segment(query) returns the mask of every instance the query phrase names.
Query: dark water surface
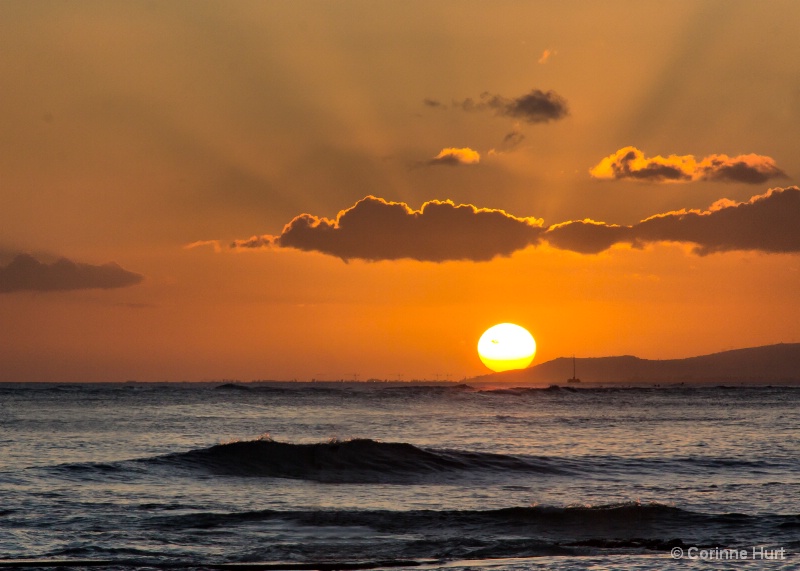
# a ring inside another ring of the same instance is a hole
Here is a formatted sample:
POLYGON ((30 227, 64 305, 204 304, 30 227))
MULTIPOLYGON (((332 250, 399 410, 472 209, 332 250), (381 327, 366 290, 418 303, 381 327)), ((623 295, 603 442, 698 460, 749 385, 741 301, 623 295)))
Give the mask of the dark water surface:
POLYGON ((207 566, 244 563, 468 568, 533 569, 796 568, 800 537, 800 389, 791 387, 698 387, 477 390, 465 387, 316 384, 253 385, 241 388, 208 385, 0 385, 0 559, 109 560, 122 567, 207 566), (673 560, 672 549, 684 550, 682 560, 673 560))

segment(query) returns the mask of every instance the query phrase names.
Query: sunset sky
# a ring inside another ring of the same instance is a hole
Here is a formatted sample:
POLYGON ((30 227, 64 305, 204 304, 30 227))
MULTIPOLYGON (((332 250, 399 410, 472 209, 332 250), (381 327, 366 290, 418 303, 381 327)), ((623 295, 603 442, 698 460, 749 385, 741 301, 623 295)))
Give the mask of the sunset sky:
POLYGON ((526 327, 538 342, 535 363, 574 353, 580 357, 632 354, 648 358, 683 357, 742 347, 800 341, 800 153, 800 2, 788 1, 430 2, 321 1, 277 2, 58 2, 10 0, 0 3, 0 381, 80 381, 252 379, 458 379, 488 373, 475 351, 479 335, 491 325, 509 321, 526 327))

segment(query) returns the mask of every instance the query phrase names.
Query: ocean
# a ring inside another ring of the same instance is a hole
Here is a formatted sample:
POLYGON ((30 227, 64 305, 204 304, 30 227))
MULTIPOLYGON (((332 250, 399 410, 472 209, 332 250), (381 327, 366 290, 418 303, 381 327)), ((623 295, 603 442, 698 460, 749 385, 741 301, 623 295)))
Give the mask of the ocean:
POLYGON ((466 386, 369 383, 127 384, 0 384, 0 565, 31 568, 332 569, 406 568, 425 569, 797 569, 800 562, 800 387, 683 386, 567 386, 544 389, 495 389, 466 386))

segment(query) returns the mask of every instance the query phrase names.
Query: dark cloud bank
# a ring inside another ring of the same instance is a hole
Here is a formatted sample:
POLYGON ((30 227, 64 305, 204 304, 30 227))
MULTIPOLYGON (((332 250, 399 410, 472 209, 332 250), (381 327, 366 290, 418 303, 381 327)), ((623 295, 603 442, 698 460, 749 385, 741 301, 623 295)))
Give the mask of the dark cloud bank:
POLYGON ((432 201, 424 203, 420 210, 412 210, 408 205, 368 196, 350 208, 340 212, 334 221, 304 213, 290 222, 279 236, 262 236, 234 242, 233 248, 257 248, 271 245, 325 253, 345 259, 388 260, 408 258, 423 261, 469 260, 487 261, 497 256, 506 256, 533 243, 543 231, 540 220, 514 217, 500 210, 480 209, 470 205, 456 205, 449 201, 432 201))
POLYGON ((621 226, 588 220, 567 222, 544 227, 540 219, 516 217, 500 210, 483 209, 470 205, 456 205, 450 201, 429 201, 419 210, 412 210, 408 205, 370 196, 341 212, 333 220, 304 213, 287 224, 280 235, 263 235, 233 242, 232 249, 279 247, 320 252, 344 259, 383 260, 409 259, 438 262, 453 260, 485 261, 545 242, 556 248, 587 254, 597 254, 619 243, 638 247, 657 242, 675 242, 693 244, 695 252, 700 255, 735 250, 751 250, 772 253, 800 253, 800 188, 773 189, 746 202, 719 201, 706 211, 686 210, 655 215, 631 226, 621 226))
POLYGON ((63 258, 51 264, 43 263, 28 254, 18 254, 6 267, 0 267, 0 293, 8 293, 20 291, 37 291, 41 292, 86 289, 109 289, 130 286, 140 283, 143 279, 142 275, 128 271, 114 263, 95 265, 74 262, 63 258))
MULTIPOLYGON (((488 92, 482 93, 477 99, 469 98, 459 101, 455 99, 452 103, 453 107, 467 112, 494 111, 496 115, 509 117, 530 123, 541 123, 564 118, 569 114, 567 100, 552 90, 546 92, 538 89, 533 89, 528 93, 515 98, 510 98, 488 92)), ((447 109, 447 105, 438 100, 430 98, 425 98, 422 103, 429 108, 441 110, 447 109)))
POLYGON ((569 114, 567 100, 552 90, 546 92, 535 89, 526 94, 515 98, 509 98, 499 95, 485 92, 476 100, 469 98, 459 102, 455 101, 454 105, 468 112, 490 110, 501 116, 505 116, 531 123, 539 123, 562 119, 569 114))

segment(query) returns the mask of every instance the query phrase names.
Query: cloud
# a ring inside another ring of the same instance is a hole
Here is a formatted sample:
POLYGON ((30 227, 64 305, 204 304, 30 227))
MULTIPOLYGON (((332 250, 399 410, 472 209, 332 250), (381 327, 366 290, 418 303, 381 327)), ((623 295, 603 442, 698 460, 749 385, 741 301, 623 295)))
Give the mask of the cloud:
MULTIPOLYGON (((236 250, 246 250, 267 249, 281 245, 276 243, 276 236, 268 235, 264 235, 260 236, 253 236, 247 239, 234 240, 230 247, 236 250)), ((311 216, 303 214, 302 216, 311 216)))
POLYGON ((729 157, 723 154, 707 156, 700 164, 703 180, 713 180, 737 182, 752 184, 760 184, 772 179, 783 179, 788 178, 785 172, 778 168, 775 162, 771 157, 752 154, 729 157))
POLYGON ((236 249, 261 248, 273 246, 320 252, 345 259, 383 260, 412 259, 422 261, 444 262, 450 260, 488 261, 498 256, 506 256, 537 242, 543 230, 540 219, 515 217, 500 210, 478 208, 472 205, 457 205, 450 201, 426 201, 419 210, 414 210, 404 203, 388 201, 369 195, 350 208, 342 211, 332 220, 303 213, 290 222, 278 236, 265 235, 234 242, 232 247, 236 249))
POLYGON ((447 106, 441 102, 435 99, 428 98, 423 99, 423 104, 429 107, 436 109, 447 109, 447 106))
POLYGON ((771 157, 751 154, 732 157, 722 154, 710 155, 698 161, 693 155, 671 155, 667 157, 657 156, 648 158, 636 147, 625 147, 606 157, 590 170, 591 177, 606 180, 632 179, 654 182, 677 182, 710 181, 738 182, 750 184, 760 184, 772 179, 787 178, 785 173, 779 168, 771 157))
POLYGON ((759 251, 769 253, 800 253, 800 225, 796 224, 800 217, 800 188, 796 187, 770 189, 766 194, 753 196, 749 201, 739 203, 728 200, 717 201, 707 210, 684 210, 654 215, 632 226, 617 226, 585 220, 552 225, 542 237, 555 247, 583 253, 600 253, 615 244, 625 243, 638 247, 655 242, 676 242, 694 244, 694 252, 701 255, 727 251, 742 250, 759 251))
POLYGON ((717 202, 707 211, 682 211, 663 214, 650 217, 634 227, 634 240, 647 242, 672 241, 695 243, 695 252, 702 255, 718 252, 737 250, 756 250, 764 252, 781 253, 800 252, 800 227, 797 223, 800 218, 800 189, 796 186, 783 189, 777 188, 740 203, 717 202))
POLYGON ((488 154, 493 155, 510 152, 520 146, 525 139, 524 134, 515 128, 516 129, 505 135, 499 146, 490 150, 488 154))
POLYGON ((510 147, 515 147, 519 145, 526 138, 519 130, 514 130, 506 135, 503 140, 503 145, 510 147))
POLYGON ((494 110, 497 115, 510 117, 530 123, 541 123, 564 118, 569 114, 566 100, 555 92, 551 91, 544 92, 535 88, 527 94, 512 99, 486 92, 480 95, 478 101, 468 98, 460 102, 454 102, 455 105, 468 112, 490 110, 494 110))
POLYGON ((429 160, 427 164, 432 165, 448 165, 453 166, 478 164, 480 161, 480 153, 469 148, 445 148, 435 157, 429 160))
POLYGON ((558 53, 554 50, 549 49, 545 49, 542 54, 538 61, 539 64, 547 64, 551 57, 557 54, 558 53))
POLYGON ((630 228, 587 219, 580 221, 573 221, 556 224, 549 227, 543 237, 550 245, 559 249, 568 250, 584 254, 597 254, 620 242, 630 241, 630 228))
POLYGON ((83 289, 110 289, 130 286, 140 283, 143 279, 142 275, 128 271, 114 263, 95 265, 74 262, 63 258, 51 264, 46 264, 27 254, 18 254, 6 267, 0 267, 0 293, 9 293, 19 291, 61 291, 83 289))
POLYGON ((382 260, 410 259, 439 262, 450 260, 487 261, 499 256, 509 256, 515 251, 546 242, 556 248, 586 254, 598 254, 620 243, 640 248, 649 243, 670 242, 693 244, 695 253, 702 255, 725 251, 748 250, 769 253, 800 253, 800 187, 774 188, 743 203, 721 199, 706 210, 684 210, 658 214, 631 226, 623 226, 590 220, 570 221, 543 227, 541 219, 516 217, 501 210, 484 209, 469 205, 456 205, 450 201, 429 201, 416 211, 405 204, 368 196, 330 220, 305 213, 295 218, 277 235, 263 235, 233 242, 232 249, 288 248, 325 253, 345 259, 382 260))
POLYGON ((212 248, 214 252, 219 253, 223 250, 219 241, 219 240, 211 239, 213 240, 201 240, 190 243, 183 246, 184 249, 191 249, 208 246, 212 248))

